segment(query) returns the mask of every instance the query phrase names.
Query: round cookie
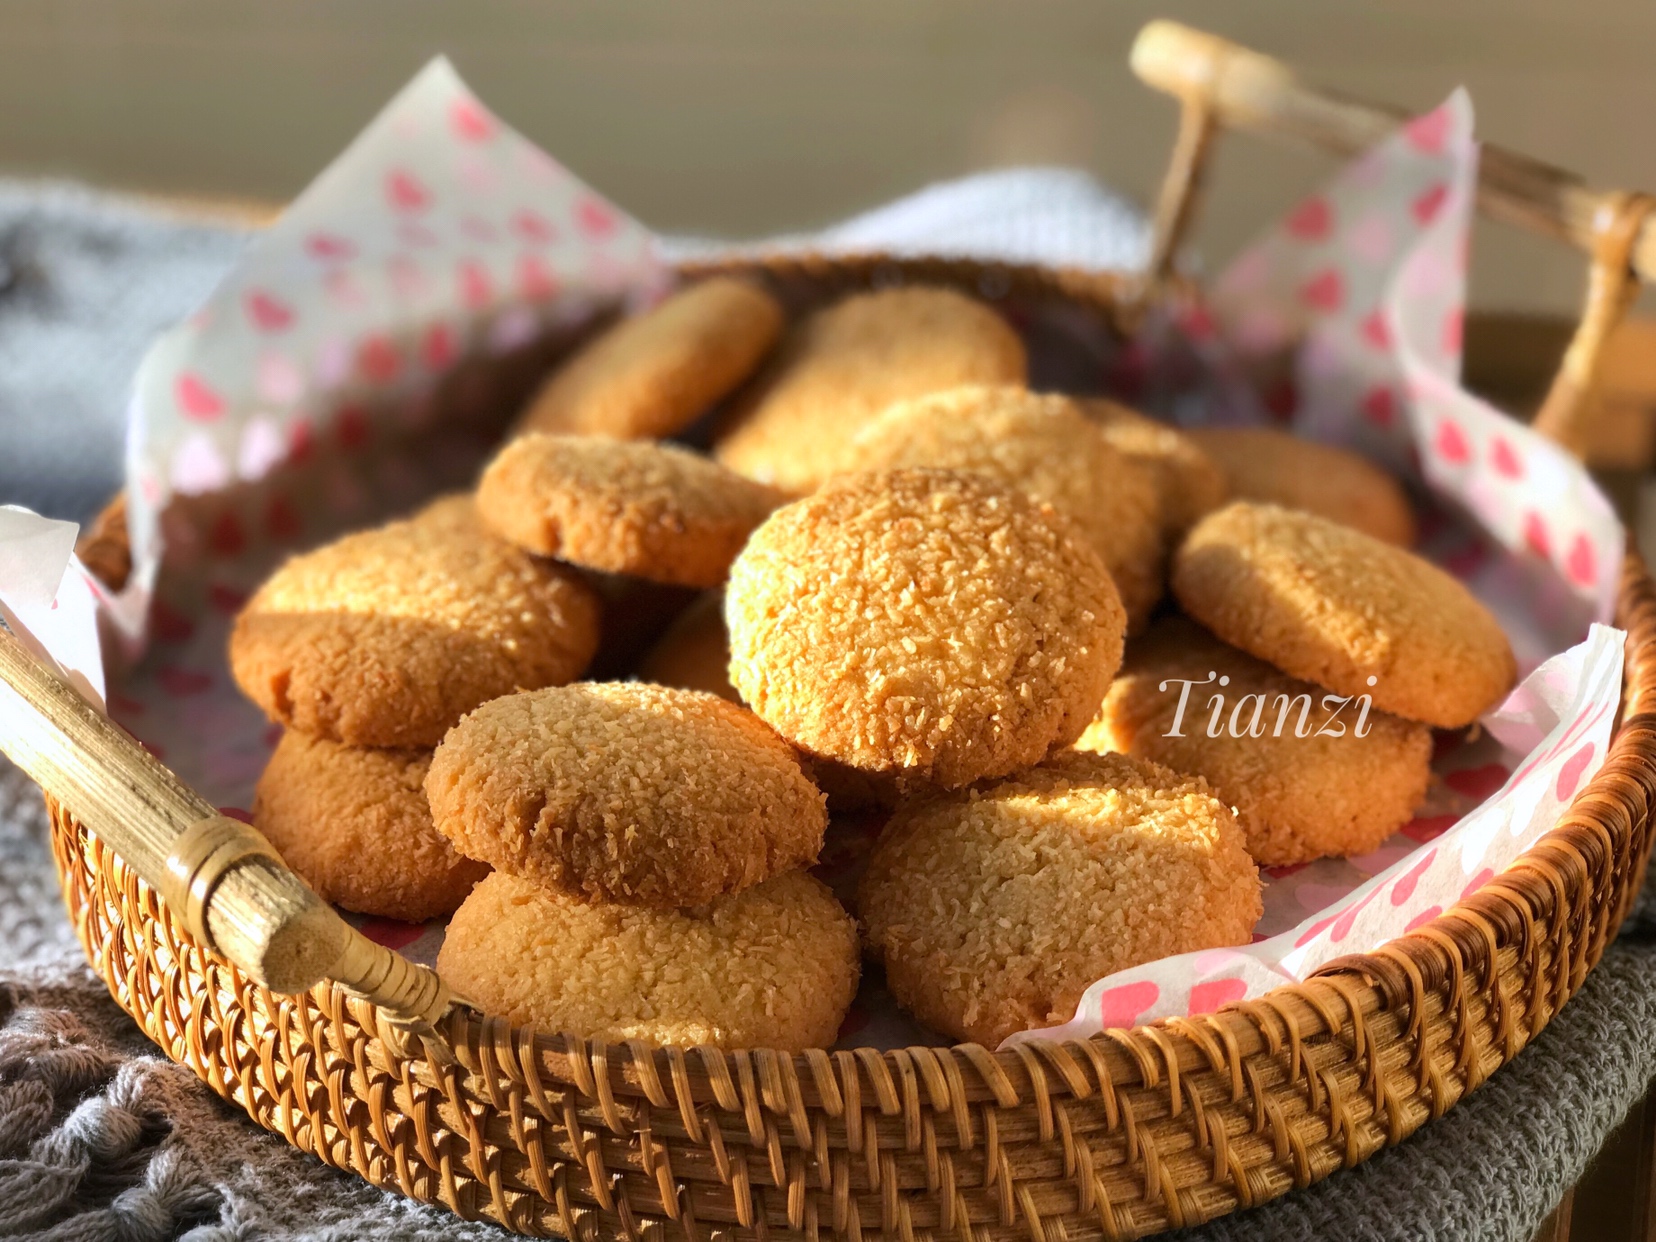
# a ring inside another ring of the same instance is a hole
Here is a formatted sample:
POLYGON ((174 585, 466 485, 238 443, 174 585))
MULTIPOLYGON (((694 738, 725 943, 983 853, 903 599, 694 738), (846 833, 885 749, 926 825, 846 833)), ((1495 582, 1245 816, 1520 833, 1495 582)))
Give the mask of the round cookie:
POLYGON ((732 683, 759 716, 806 751, 873 773, 954 787, 1015 770, 1076 739, 1090 720, 1120 662, 1124 617, 1116 590, 1099 558, 1066 517, 989 478, 968 473, 910 469, 842 476, 805 499, 781 509, 756 531, 733 567, 726 593, 732 683))
POLYGON ((1313 514, 1239 500, 1208 516, 1192 530, 1173 560, 1172 588, 1182 608, 1216 636, 1298 678, 1352 697, 1368 693, 1377 709, 1444 728, 1460 728, 1497 703, 1513 685, 1517 671, 1511 646, 1494 617, 1459 581, 1415 554, 1313 514))
POLYGON ((1014 330, 989 306, 949 289, 923 286, 891 289, 852 296, 811 316, 794 330, 775 362, 725 420, 714 445, 714 457, 733 470, 795 494, 805 494, 843 468, 842 456, 851 434, 893 402, 965 384, 1023 384, 1028 369, 1024 345, 1014 330))
POLYGON ((1215 638, 1183 617, 1170 617, 1129 645, 1124 666, 1106 695, 1097 719, 1076 744, 1077 749, 1120 752, 1206 779, 1218 796, 1235 809, 1253 859, 1263 866, 1292 865, 1325 856, 1358 856, 1372 851, 1410 820, 1429 783, 1432 741, 1429 727, 1330 696, 1322 687, 1295 679, 1215 638))
POLYGON ((284 733, 257 784, 253 812, 254 823, 287 862, 322 898, 350 911, 410 922, 423 922, 452 912, 489 870, 487 865, 462 857, 434 827, 423 787, 432 752, 425 750, 356 748, 290 731, 284 733))
POLYGON ((518 425, 518 430, 607 436, 623 439, 670 436, 689 425, 750 376, 783 330, 783 313, 775 298, 751 283, 728 277, 714 277, 678 290, 651 309, 614 325, 561 366, 537 393, 518 425))
POLYGON ((740 697, 728 679, 729 645, 723 618, 723 592, 707 591, 685 609, 644 657, 637 669, 638 679, 661 685, 705 692, 735 703, 740 703, 740 697))
POLYGON ((1164 539, 1171 548, 1196 521, 1224 503, 1229 496, 1229 484, 1223 469, 1190 434, 1104 398, 1082 398, 1077 401, 1083 412, 1096 423, 1112 447, 1151 474, 1157 485, 1164 539))
POLYGON ((496 534, 525 549, 593 569, 677 585, 700 587, 718 586, 748 535, 782 499, 779 494, 687 449, 653 442, 535 433, 510 441, 487 467, 478 486, 477 505, 482 519, 496 534))
POLYGON ((433 747, 453 723, 478 704, 515 690, 563 683, 579 675, 598 645, 599 606, 592 592, 573 571, 531 556, 482 529, 470 497, 456 495, 435 502, 412 518, 351 535, 288 560, 254 594, 237 618, 229 643, 230 667, 239 686, 271 719, 289 728, 356 746, 433 747))
POLYGON ((853 439, 843 464, 848 471, 919 466, 984 473, 1068 514, 1093 545, 1117 585, 1130 629, 1142 627, 1162 593, 1164 556, 1160 525, 1160 500, 1154 478, 1115 450, 1067 396, 1033 393, 1021 387, 970 385, 893 404, 865 426, 853 439))
POLYGON ((583 683, 499 698, 471 713, 449 733, 435 754, 425 786, 437 827, 466 855, 580 900, 667 907, 696 905, 816 861, 827 821, 823 796, 805 775, 793 750, 750 712, 713 695, 639 683, 583 683))
POLYGON ((1262 911, 1261 884, 1233 815, 1200 780, 1127 757, 1070 751, 988 788, 924 797, 899 807, 872 852, 857 895, 867 945, 885 965, 888 983, 899 1002, 923 1022, 944 1034, 992 1046, 1019 1031, 1068 1021, 1086 987, 1114 972, 1174 954, 1247 942, 1262 911))
POLYGON ((1358 454, 1268 428, 1211 428, 1192 431, 1193 438, 1225 470, 1231 498, 1274 504, 1316 514, 1398 546, 1412 547, 1416 538, 1416 519, 1405 492, 1393 477, 1358 454))
POLYGON ((450 922, 435 966, 446 983, 491 1014, 551 1031, 611 1042, 638 1040, 650 1046, 715 1045, 724 1049, 765 1048, 793 1052, 832 1044, 857 988, 860 965, 855 925, 822 882, 795 870, 695 910, 660 910, 609 904, 586 904, 544 889, 527 879, 498 871, 480 883, 450 922))

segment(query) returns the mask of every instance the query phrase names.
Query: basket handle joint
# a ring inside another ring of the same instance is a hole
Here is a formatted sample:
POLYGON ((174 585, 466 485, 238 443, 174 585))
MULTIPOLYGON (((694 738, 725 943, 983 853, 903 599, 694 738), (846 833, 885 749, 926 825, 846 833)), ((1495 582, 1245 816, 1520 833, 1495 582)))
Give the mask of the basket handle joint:
POLYGON ((1581 319, 1533 424, 1535 429, 1580 458, 1585 454, 1595 381, 1605 344, 1630 307, 1641 285, 1632 259, 1646 221, 1656 208, 1656 198, 1643 193, 1617 192, 1607 194, 1593 217, 1593 241, 1588 281, 1581 319))
POLYGON ((161 876, 160 895, 164 904, 180 914, 191 937, 199 943, 222 953, 209 925, 207 913, 214 890, 232 869, 255 858, 267 858, 281 865, 281 857, 264 837, 246 824, 221 814, 200 819, 188 826, 176 839, 161 876))

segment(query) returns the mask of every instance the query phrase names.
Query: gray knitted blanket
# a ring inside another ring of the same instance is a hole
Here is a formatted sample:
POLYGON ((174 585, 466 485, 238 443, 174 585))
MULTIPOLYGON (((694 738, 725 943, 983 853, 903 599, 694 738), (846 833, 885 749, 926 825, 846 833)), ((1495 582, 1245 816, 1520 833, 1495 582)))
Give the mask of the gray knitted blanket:
MULTIPOLYGON (((260 1239, 505 1239, 507 1234, 380 1191, 297 1151, 212 1095, 190 1072, 167 1062, 122 1014, 84 962, 57 893, 38 790, 0 759, 0 1235, 70 1242, 260 1239)), ((1356 1169, 1257 1209, 1181 1235, 1191 1240, 1429 1239, 1525 1242, 1656 1074, 1656 903, 1646 900, 1575 999, 1521 1056, 1443 1118, 1356 1169)), ((124 388, 149 336, 189 311, 237 254, 241 240, 232 232, 152 218, 128 205, 72 190, 0 184, 0 502, 20 502, 61 517, 86 518, 118 485, 124 388)), ((1132 218, 1084 177, 1059 173, 1021 173, 976 182, 853 222, 852 241, 912 234, 935 246, 941 230, 980 250, 1006 239, 1028 258, 1120 259, 1140 238, 1098 234, 1101 203, 1133 228, 1132 218)))

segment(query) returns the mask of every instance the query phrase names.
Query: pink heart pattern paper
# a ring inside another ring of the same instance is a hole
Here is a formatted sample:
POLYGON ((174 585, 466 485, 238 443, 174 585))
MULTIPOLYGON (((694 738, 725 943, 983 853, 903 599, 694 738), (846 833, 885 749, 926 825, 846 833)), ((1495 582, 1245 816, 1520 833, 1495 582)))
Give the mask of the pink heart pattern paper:
POLYGON ((650 297, 667 278, 651 234, 494 116, 467 90, 445 59, 428 65, 249 250, 205 306, 154 344, 137 375, 129 456, 136 591, 147 592, 161 548, 161 513, 175 496, 199 496, 260 479, 353 416, 360 425, 340 438, 347 450, 369 444, 377 414, 355 399, 366 395, 417 407, 419 394, 468 355, 508 351, 556 325, 575 322, 621 299, 650 297))

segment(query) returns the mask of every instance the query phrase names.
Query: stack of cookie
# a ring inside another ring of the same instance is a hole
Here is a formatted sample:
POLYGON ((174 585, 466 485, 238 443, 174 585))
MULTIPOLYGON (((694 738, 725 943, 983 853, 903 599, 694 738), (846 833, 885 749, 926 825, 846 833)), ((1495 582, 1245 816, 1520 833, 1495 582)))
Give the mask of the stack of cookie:
POLYGON ((288 561, 248 600, 232 632, 229 661, 238 684, 285 732, 257 787, 253 816, 263 834, 320 895, 350 911, 418 922, 452 911, 488 869, 459 855, 433 827, 422 786, 433 748, 466 711, 517 687, 559 685, 579 675, 597 648, 599 616, 598 598, 573 572, 523 552, 484 530, 468 497, 447 497, 409 519, 359 533, 288 561))
POLYGON ((827 809, 794 749, 749 712, 716 696, 660 686, 573 681, 606 646, 623 650, 674 588, 716 588, 751 531, 784 497, 693 452, 641 438, 680 429, 754 368, 776 337, 782 312, 768 295, 737 281, 707 281, 603 336, 553 378, 472 496, 444 498, 417 515, 292 558, 249 600, 231 636, 231 664, 240 685, 286 731, 257 788, 254 819, 291 865, 330 901, 359 912, 417 921, 457 911, 445 938, 441 967, 492 1012, 597 1038, 791 1048, 831 1043, 855 992, 861 964, 854 923, 825 886, 805 872, 821 849, 827 809))
POLYGON ((713 695, 640 683, 584 683, 497 698, 464 718, 438 748, 425 784, 437 825, 462 853, 495 867, 451 920, 437 966, 445 978, 486 1009, 521 1021, 609 1040, 798 1049, 831 1044, 856 990, 859 966, 855 926, 826 887, 803 870, 818 859, 827 819, 823 796, 805 775, 793 750, 752 714, 713 695))
POLYGON ((552 376, 469 497, 291 561, 258 593, 237 626, 231 659, 247 692, 290 730, 262 783, 256 817, 293 866, 334 901, 363 910, 363 875, 384 887, 444 863, 448 886, 424 906, 375 898, 379 912, 419 918, 458 902, 437 966, 451 985, 497 1014, 591 1038, 792 1048, 829 1044, 858 983, 857 929, 829 891, 809 876, 833 811, 873 806, 890 815, 857 891, 863 941, 901 1003, 941 1033, 985 1042, 1066 1018, 1093 979, 1166 954, 1247 942, 1262 908, 1257 866, 1370 849, 1409 818, 1427 785, 1431 728, 1465 725, 1512 684, 1512 655, 1497 625, 1460 585, 1408 551, 1414 518, 1398 484, 1358 457, 1268 431, 1184 434, 1110 402, 1030 391, 1023 340, 991 307, 952 290, 914 286, 851 296, 794 321, 759 287, 723 278, 700 282, 606 331, 552 376), (1334 697, 1351 703, 1342 734, 1269 727, 1305 705, 1315 726, 1334 697), (600 646, 639 680, 573 682, 600 646), (660 591, 704 591, 674 618, 660 591), (649 633, 661 635, 640 661, 627 653, 649 633), (712 441, 711 455, 659 440, 712 441))

